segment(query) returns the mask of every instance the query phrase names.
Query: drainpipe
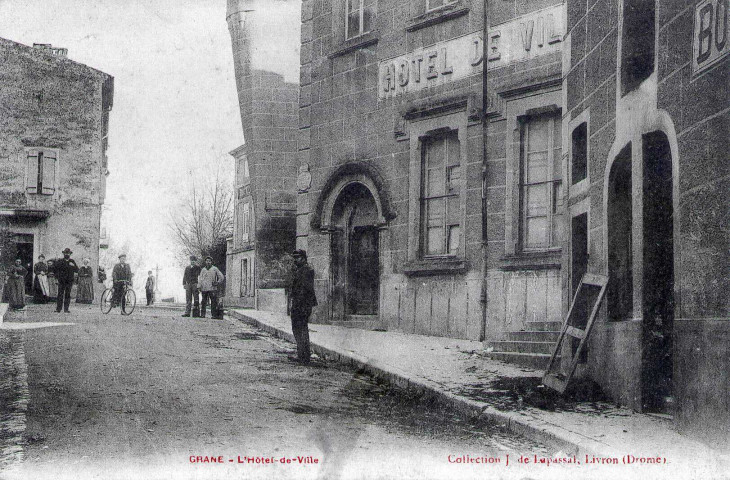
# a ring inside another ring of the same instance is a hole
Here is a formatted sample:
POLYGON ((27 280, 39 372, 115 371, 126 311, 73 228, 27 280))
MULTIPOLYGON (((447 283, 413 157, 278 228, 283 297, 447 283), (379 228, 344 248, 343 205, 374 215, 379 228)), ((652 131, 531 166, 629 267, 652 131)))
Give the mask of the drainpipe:
POLYGON ((488 143, 488 121, 487 114, 489 101, 488 78, 488 36, 489 24, 488 20, 489 0, 484 0, 483 23, 483 54, 482 63, 483 73, 482 106, 483 146, 482 173, 482 200, 481 204, 482 212, 482 250, 481 287, 480 301, 482 309, 482 319, 479 339, 483 342, 486 338, 487 308, 487 256, 488 252, 487 233, 487 197, 486 180, 488 143))

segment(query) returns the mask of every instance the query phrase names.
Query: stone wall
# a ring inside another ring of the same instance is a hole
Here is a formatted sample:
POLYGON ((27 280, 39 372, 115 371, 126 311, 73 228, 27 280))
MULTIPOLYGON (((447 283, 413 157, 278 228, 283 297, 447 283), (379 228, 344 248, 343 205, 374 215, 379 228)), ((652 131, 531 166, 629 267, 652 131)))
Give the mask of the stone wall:
MULTIPOLYGON (((700 5, 703 25, 707 25, 710 7, 713 19, 722 14, 721 2, 689 2, 661 1, 658 10, 657 95, 658 107, 671 117, 676 133, 678 165, 675 206, 675 222, 679 224, 678 234, 675 238, 675 283, 676 309, 674 330, 675 394, 677 401, 677 421, 681 427, 711 442, 726 444, 730 439, 730 405, 727 393, 730 389, 730 297, 726 294, 730 288, 730 236, 727 231, 730 220, 727 193, 730 187, 730 134, 730 94, 727 88, 717 89, 717 85, 726 85, 730 76, 730 57, 726 53, 714 66, 694 68, 693 64, 704 51, 693 52, 692 46, 699 32, 694 22, 700 5)), ((713 28, 711 42, 723 40, 713 28)), ((725 22, 725 39, 730 33, 730 26, 725 22)))

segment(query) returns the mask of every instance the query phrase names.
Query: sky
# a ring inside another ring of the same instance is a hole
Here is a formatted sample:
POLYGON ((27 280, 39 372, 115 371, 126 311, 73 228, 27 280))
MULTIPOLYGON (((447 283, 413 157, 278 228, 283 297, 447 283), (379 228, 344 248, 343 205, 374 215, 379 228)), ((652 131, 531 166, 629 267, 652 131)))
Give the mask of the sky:
POLYGON ((68 58, 112 75, 115 79, 114 104, 110 117, 107 192, 102 221, 114 246, 129 244, 129 254, 146 266, 138 279, 144 278, 146 270, 160 266, 159 285, 162 296, 184 297, 182 286, 182 267, 168 228, 170 215, 179 209, 189 187, 219 173, 232 183, 234 171, 233 158, 227 153, 244 143, 236 90, 230 37, 226 26, 226 0, 0 0, 0 37, 28 45, 44 43, 68 49, 68 58))

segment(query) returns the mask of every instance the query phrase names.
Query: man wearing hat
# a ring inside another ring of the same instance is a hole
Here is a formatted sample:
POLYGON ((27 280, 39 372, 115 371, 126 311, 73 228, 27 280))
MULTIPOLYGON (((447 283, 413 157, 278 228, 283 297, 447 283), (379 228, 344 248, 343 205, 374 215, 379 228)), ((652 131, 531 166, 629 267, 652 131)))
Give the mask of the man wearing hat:
POLYGON ((190 256, 190 265, 185 268, 183 279, 183 284, 186 294, 186 308, 185 313, 181 316, 188 317, 191 315, 191 308, 192 306, 192 317, 200 317, 200 308, 198 284, 198 278, 201 269, 197 262, 197 258, 194 256, 190 256), (193 304, 193 298, 194 300, 194 307, 193 304))
POLYGON ((292 254, 294 262, 287 286, 288 311, 290 312, 293 333, 297 344, 297 358, 299 362, 309 363, 311 354, 310 349, 308 323, 312 309, 317 303, 314 287, 314 270, 307 264, 307 253, 303 250, 295 250, 292 254))
POLYGON ((212 257, 208 256, 205 259, 205 264, 200 270, 198 278, 198 287, 202 293, 201 318, 205 318, 206 309, 209 299, 211 306, 211 314, 212 318, 218 317, 218 287, 223 284, 225 277, 218 268, 214 266, 212 257))
POLYGON ((79 269, 75 261, 71 259, 72 251, 68 248, 63 249, 63 258, 54 261, 53 268, 55 277, 58 283, 58 287, 56 308, 56 312, 61 312, 62 308, 65 313, 69 313, 71 289, 74 282, 75 275, 78 273, 79 269))
POLYGON ((117 306, 121 301, 124 290, 125 281, 131 286, 133 274, 132 274, 130 266, 126 262, 126 254, 123 253, 119 255, 119 263, 114 266, 112 271, 113 289, 112 305, 117 306))

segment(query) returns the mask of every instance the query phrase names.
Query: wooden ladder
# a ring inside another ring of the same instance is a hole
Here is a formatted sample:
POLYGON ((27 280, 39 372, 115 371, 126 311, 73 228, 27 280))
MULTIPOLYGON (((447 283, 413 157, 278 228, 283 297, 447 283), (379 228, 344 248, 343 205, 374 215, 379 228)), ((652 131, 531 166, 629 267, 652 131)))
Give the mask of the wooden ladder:
POLYGON ((608 282, 608 277, 601 275, 585 273, 577 289, 562 327, 561 332, 543 377, 543 384, 559 392, 564 393, 575 371, 581 354, 590 334, 601 303, 605 295, 608 282), (570 366, 567 372, 561 372, 560 363, 555 360, 562 349, 565 336, 581 340, 572 358, 570 366), (582 328, 578 322, 586 319, 582 316, 577 315, 576 305, 579 301, 587 303, 590 299, 589 294, 594 292, 599 289, 597 294, 594 298, 593 305, 589 317, 582 328))

